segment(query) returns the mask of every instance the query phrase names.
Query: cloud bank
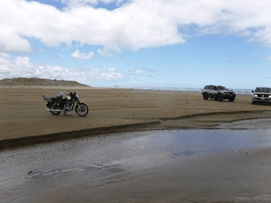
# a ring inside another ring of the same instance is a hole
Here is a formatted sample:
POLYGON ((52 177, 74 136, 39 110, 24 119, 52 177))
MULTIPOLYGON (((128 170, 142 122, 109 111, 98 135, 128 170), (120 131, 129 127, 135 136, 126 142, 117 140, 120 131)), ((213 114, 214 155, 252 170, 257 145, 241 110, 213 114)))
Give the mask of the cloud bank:
POLYGON ((132 72, 123 71, 124 73, 119 72, 117 68, 113 67, 93 68, 77 68, 67 69, 60 66, 49 66, 41 64, 33 63, 29 57, 16 57, 14 60, 9 54, 0 52, 0 78, 27 77, 35 77, 51 79, 57 79, 72 80, 80 82, 91 85, 98 85, 106 86, 114 84, 114 85, 119 82, 123 82, 133 80, 138 77, 144 72, 148 75, 148 71, 143 70, 145 69, 139 70, 139 69, 132 72))
POLYGON ((251 42, 259 43, 265 46, 271 47, 271 14, 270 10, 271 4, 270 0, 199 0, 132 0, 128 1, 114 0, 61 0, 67 7, 63 10, 59 10, 54 6, 42 4, 34 1, 16 0, 0 1, 0 51, 12 53, 15 52, 30 52, 31 48, 28 38, 34 38, 39 40, 48 46, 58 46, 62 43, 70 44, 74 41, 84 44, 93 45, 100 45, 104 47, 103 50, 99 50, 100 55, 111 56, 109 52, 119 52, 124 49, 135 50, 144 48, 155 47, 185 43, 186 37, 190 37, 209 34, 232 34, 247 38, 251 42), (121 5, 113 10, 107 10, 104 8, 94 8, 97 3, 115 3, 121 5), (192 34, 185 33, 187 27, 193 30, 192 34))
POLYGON ((35 77, 53 79, 58 79, 73 80, 80 81, 84 80, 86 76, 84 72, 77 69, 66 69, 59 66, 48 66, 41 64, 36 64, 32 62, 31 61, 29 57, 18 57, 14 59, 12 59, 10 55, 5 53, 0 53, 0 78, 24 77, 35 77))

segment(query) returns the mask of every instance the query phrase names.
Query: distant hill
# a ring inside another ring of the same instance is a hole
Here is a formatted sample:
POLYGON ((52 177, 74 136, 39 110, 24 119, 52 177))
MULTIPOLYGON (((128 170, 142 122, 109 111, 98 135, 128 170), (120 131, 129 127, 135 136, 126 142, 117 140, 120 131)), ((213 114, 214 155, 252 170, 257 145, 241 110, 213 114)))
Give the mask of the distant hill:
POLYGON ((88 85, 82 84, 75 81, 55 80, 36 78, 24 78, 18 77, 20 78, 16 78, 6 79, 0 80, 0 85, 7 86, 76 86, 89 87, 88 85))

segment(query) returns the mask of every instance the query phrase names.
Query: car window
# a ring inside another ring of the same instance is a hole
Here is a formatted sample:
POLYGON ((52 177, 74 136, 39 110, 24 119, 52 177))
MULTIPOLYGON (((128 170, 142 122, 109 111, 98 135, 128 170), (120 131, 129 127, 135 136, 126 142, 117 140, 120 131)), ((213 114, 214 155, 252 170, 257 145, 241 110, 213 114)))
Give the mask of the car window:
POLYGON ((256 88, 255 92, 271 92, 271 88, 256 88))
POLYGON ((226 87, 222 86, 218 86, 218 88, 217 86, 218 90, 227 90, 226 87))

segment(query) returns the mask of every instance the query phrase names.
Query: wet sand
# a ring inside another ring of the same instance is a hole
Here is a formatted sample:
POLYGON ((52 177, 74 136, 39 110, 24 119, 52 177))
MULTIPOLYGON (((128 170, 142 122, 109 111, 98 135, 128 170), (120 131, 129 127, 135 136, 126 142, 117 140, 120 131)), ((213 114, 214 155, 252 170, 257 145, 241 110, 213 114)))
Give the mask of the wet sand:
POLYGON ((184 160, 183 162, 170 163, 170 165, 157 167, 155 171, 151 170, 143 170, 137 173, 125 174, 127 176, 120 180, 117 175, 105 178, 105 184, 101 185, 94 180, 86 186, 79 183, 72 185, 68 185, 48 194, 40 195, 37 199, 44 203, 50 201, 54 202, 57 198, 61 202, 72 202, 76 201, 105 202, 142 202, 157 203, 174 202, 178 203, 213 202, 255 203, 270 202, 271 198, 270 188, 271 184, 270 169, 271 171, 270 158, 271 149, 262 149, 258 150, 251 150, 248 154, 228 153, 212 156, 208 156, 201 158, 184 160), (66 196, 61 194, 73 194, 73 196, 68 195, 66 196), (98 187, 93 188, 97 183, 98 187))
POLYGON ((210 130, 170 130, 137 132, 95 136, 21 148, 0 152, 0 202, 26 203, 31 202, 131 202, 270 202, 271 196, 270 155, 271 151, 270 147, 271 141, 269 130, 243 130, 214 129, 210 130))
POLYGON ((201 93, 156 91, 112 88, 113 89, 99 88, 76 88, 62 87, 58 88, 48 87, 0 87, 0 128, 1 132, 0 137, 0 149, 53 141, 61 140, 83 136, 116 132, 157 129, 179 129, 202 128, 212 128, 222 123, 255 118, 266 118, 271 117, 271 107, 266 105, 251 105, 251 95, 237 95, 235 102, 230 102, 226 100, 222 102, 211 100, 203 100, 201 93), (68 89, 75 90, 80 94, 80 100, 86 102, 89 108, 89 114, 85 117, 79 117, 74 111, 54 116, 46 110, 45 102, 42 98, 43 93, 53 96, 60 91, 66 94, 68 89))

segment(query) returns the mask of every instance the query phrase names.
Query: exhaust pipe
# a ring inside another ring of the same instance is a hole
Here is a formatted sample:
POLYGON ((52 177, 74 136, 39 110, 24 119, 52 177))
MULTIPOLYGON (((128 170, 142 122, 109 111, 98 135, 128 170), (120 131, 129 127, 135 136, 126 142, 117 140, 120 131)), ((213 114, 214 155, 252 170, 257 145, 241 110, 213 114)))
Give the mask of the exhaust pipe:
POLYGON ((45 109, 48 111, 53 111, 62 112, 63 111, 64 113, 64 110, 54 109, 45 109))

